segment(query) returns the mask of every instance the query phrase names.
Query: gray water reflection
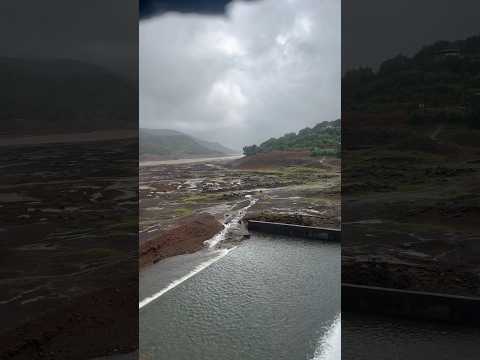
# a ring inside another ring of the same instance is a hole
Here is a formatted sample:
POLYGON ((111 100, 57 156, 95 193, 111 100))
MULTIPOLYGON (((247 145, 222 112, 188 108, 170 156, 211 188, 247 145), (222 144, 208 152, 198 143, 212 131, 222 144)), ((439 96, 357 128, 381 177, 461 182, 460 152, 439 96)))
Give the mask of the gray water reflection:
POLYGON ((387 359, 395 360, 399 359, 418 360, 432 359, 439 360, 480 360, 480 329, 459 326, 442 323, 417 321, 379 316, 344 313, 342 317, 342 359, 349 360, 368 360, 387 359))
MULTIPOLYGON (((140 310, 140 350, 142 359, 160 359, 257 360, 305 360, 314 358, 326 358, 327 351, 321 350, 322 339, 328 334, 340 312, 340 245, 296 239, 255 235, 220 260, 181 284, 140 310)), ((171 271, 163 280, 160 269, 165 265, 160 263, 150 269, 147 281, 141 282, 141 290, 145 296, 160 291, 163 285, 173 280, 171 271), (156 277, 160 286, 155 285, 156 277)), ((181 262, 176 258, 174 266, 182 276, 190 270, 182 268, 181 262)))

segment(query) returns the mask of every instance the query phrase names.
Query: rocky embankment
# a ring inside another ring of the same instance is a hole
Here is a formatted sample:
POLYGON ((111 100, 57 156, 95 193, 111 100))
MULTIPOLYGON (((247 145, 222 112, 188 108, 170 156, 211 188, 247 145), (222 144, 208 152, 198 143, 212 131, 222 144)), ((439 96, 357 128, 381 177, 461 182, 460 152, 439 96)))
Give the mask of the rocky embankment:
POLYGON ((173 256, 190 253, 200 250, 204 246, 204 242, 214 236, 224 228, 223 224, 218 221, 215 216, 208 214, 200 214, 188 216, 178 220, 174 225, 165 230, 158 233, 152 238, 144 241, 140 243, 139 256, 139 263, 141 268, 154 263, 162 259, 173 256))

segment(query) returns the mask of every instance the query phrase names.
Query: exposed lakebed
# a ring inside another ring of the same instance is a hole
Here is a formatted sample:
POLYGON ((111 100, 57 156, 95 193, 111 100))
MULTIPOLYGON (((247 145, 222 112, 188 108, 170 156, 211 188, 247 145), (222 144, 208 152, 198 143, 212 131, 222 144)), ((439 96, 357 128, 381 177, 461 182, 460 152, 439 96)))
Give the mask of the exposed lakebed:
MULTIPOLYGON (((287 154, 275 154, 270 165, 247 158, 232 161, 222 158, 202 159, 202 162, 190 162, 178 161, 141 167, 139 192, 140 204, 140 243, 142 264, 148 264, 171 256, 196 252, 203 247, 204 241, 214 236, 219 231, 219 226, 236 218, 239 209, 246 207, 249 203, 247 199, 257 199, 245 211, 244 218, 306 225, 330 227, 339 227, 340 219, 339 193, 340 185, 339 160, 332 158, 317 158, 295 154, 293 159, 289 159, 287 154)), ((234 243, 242 239, 244 232, 240 231, 237 235, 232 232, 227 240, 234 243)))

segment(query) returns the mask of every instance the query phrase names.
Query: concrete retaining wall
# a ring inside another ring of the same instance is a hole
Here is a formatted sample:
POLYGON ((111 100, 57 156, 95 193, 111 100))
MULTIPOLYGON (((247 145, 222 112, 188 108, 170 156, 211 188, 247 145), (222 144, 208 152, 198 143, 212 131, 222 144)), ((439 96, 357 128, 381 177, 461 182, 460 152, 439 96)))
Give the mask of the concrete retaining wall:
POLYGON ((248 229, 254 231, 290 236, 294 236, 328 241, 336 241, 340 242, 340 230, 336 229, 314 227, 290 224, 269 222, 249 220, 248 223, 248 229))
MULTIPOLYGON (((364 312, 419 319, 443 321, 480 326, 480 298, 414 291, 368 286, 342 283, 342 311, 364 312)), ((254 231, 283 235, 330 241, 341 241, 340 230, 270 222, 257 221, 249 220, 248 229, 254 231)))
POLYGON ((406 317, 418 319, 435 320, 466 324, 480 325, 480 298, 449 295, 434 293, 403 290, 348 284, 342 283, 342 311, 354 311, 406 317))

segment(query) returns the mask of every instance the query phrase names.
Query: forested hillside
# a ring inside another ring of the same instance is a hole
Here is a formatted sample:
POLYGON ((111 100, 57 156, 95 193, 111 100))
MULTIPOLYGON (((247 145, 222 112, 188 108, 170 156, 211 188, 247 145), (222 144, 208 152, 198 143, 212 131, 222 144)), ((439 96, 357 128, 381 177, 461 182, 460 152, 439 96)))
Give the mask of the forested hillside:
POLYGON ((310 150, 313 156, 328 155, 338 155, 340 150, 341 134, 341 129, 340 120, 322 122, 316 125, 312 128, 308 127, 301 130, 297 133, 289 133, 279 138, 272 138, 258 145, 245 146, 243 149, 245 155, 248 156, 261 152, 269 152, 275 150, 280 150, 284 151, 293 150, 310 150))
POLYGON ((383 62, 377 71, 368 68, 358 68, 347 72, 342 79, 342 111, 380 112, 402 110, 408 111, 412 122, 417 123, 429 121, 450 121, 463 122, 478 126, 478 119, 480 100, 480 36, 475 36, 467 39, 453 42, 440 41, 421 49, 418 53, 411 57, 400 55, 383 62))

